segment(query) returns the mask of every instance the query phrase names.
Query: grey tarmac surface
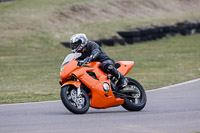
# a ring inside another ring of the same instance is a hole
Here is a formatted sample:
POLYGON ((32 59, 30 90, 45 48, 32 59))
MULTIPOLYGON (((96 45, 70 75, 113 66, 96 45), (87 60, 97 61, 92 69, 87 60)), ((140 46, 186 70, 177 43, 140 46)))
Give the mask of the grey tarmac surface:
POLYGON ((112 108, 99 110, 90 108, 86 114, 80 115, 75 115, 66 110, 61 101, 42 102, 36 103, 15 104, 7 105, 0 105, 0 133, 194 133, 200 131, 200 79, 185 83, 163 88, 151 91, 147 91, 147 95, 148 101, 146 107, 142 111, 138 112, 129 112, 124 109, 120 106, 112 108))

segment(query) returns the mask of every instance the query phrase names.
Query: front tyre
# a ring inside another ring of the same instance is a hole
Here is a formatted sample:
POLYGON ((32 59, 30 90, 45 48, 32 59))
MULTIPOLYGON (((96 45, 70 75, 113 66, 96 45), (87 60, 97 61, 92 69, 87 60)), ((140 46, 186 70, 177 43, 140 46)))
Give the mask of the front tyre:
POLYGON ((128 80, 128 86, 125 88, 123 89, 130 89, 135 91, 137 93, 129 93, 125 95, 128 97, 124 97, 124 104, 122 106, 126 109, 130 111, 139 111, 143 109, 145 107, 146 103, 147 100, 145 91, 144 89, 139 82, 131 78, 127 78, 128 80))
POLYGON ((87 112, 89 108, 90 104, 90 101, 88 96, 86 92, 82 89, 81 89, 79 97, 77 94, 77 88, 75 86, 71 85, 67 85, 61 88, 60 96, 61 94, 61 99, 66 108, 71 112, 75 114, 83 114, 87 112))

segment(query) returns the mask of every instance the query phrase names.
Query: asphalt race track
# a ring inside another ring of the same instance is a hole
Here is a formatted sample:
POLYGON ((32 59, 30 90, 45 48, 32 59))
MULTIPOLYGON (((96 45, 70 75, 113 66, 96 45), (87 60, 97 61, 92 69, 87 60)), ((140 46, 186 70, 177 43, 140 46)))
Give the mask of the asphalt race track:
POLYGON ((61 101, 42 102, 36 103, 15 104, 5 105, 0 105, 0 133, 191 133, 200 132, 200 79, 195 80, 179 84, 151 91, 147 91, 147 95, 148 101, 146 107, 142 111, 138 112, 129 112, 122 108, 121 106, 107 109, 103 109, 99 110, 90 108, 87 114, 81 115, 75 115, 66 110, 61 101))

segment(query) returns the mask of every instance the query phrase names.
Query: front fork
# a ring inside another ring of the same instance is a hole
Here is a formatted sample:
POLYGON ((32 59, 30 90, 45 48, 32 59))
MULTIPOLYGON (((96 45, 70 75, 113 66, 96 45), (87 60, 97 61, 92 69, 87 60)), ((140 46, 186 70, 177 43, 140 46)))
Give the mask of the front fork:
POLYGON ((77 97, 79 97, 81 93, 81 90, 79 86, 77 89, 77 97))

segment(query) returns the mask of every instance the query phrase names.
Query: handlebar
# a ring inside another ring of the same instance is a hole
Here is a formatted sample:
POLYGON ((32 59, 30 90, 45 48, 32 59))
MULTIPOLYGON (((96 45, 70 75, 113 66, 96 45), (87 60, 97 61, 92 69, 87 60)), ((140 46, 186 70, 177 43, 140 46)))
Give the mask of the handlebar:
POLYGON ((79 66, 83 67, 86 63, 82 60, 75 60, 78 62, 78 66, 79 66))

